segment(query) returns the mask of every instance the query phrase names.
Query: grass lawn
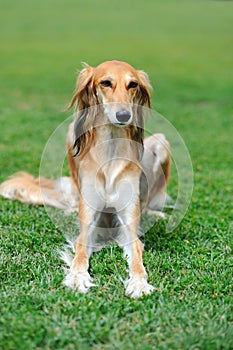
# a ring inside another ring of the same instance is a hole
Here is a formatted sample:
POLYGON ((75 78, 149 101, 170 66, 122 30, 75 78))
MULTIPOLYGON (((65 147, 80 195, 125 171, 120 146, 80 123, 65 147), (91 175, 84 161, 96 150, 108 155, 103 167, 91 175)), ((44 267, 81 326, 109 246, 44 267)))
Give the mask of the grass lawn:
MULTIPOLYGON (((74 0, 10 1, 2 0, 0 15, 0 121, 0 182, 16 171, 25 170, 37 176, 44 147, 53 130, 70 115, 61 111, 68 103, 74 88, 76 72, 83 60, 94 66, 107 59, 120 59, 148 72, 154 89, 153 106, 173 124, 184 140, 191 156, 194 173, 194 190, 190 207, 179 227, 170 233, 165 233, 165 222, 159 221, 143 238, 145 245, 144 263, 149 274, 149 281, 159 289, 150 296, 137 300, 126 299, 122 282, 126 277, 126 263, 122 258, 122 251, 116 247, 109 247, 94 255, 90 264, 90 272, 98 285, 86 296, 65 289, 61 284, 64 274, 57 251, 65 242, 63 234, 51 220, 44 207, 32 207, 0 198, 1 264, 1 280, 0 349, 50 349, 157 349, 206 350, 233 349, 233 263, 232 168, 233 102, 232 62, 233 58, 233 3, 229 1, 140 1, 74 0)), ((175 193, 175 181, 171 178, 169 193, 175 193)))

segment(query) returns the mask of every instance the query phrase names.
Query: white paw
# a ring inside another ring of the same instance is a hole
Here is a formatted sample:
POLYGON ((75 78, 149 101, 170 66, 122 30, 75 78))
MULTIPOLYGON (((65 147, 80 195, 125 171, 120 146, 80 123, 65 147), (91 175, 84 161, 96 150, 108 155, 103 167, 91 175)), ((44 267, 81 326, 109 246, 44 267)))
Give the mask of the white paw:
POLYGON ((126 296, 128 296, 132 298, 138 298, 143 296, 144 295, 148 295, 152 293, 155 289, 156 288, 149 284, 148 284, 145 278, 138 279, 132 278, 131 278, 125 282, 126 292, 126 296))
POLYGON ((92 281, 92 280, 88 272, 84 273, 81 273, 69 272, 65 278, 63 282, 64 285, 68 287, 73 289, 77 289, 80 293, 88 293, 90 287, 95 286, 94 282, 93 284, 92 281))

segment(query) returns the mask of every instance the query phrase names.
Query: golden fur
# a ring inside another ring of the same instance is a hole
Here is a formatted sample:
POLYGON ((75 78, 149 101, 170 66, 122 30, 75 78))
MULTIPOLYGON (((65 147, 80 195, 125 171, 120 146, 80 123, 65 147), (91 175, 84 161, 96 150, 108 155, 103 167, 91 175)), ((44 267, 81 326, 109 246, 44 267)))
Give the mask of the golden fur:
POLYGON ((14 199, 33 204, 44 204, 66 209, 77 210, 80 224, 80 233, 74 244, 75 255, 71 262, 64 254, 64 260, 70 264, 70 269, 64 281, 65 285, 85 293, 93 286, 92 280, 88 272, 89 259, 93 251, 99 250, 105 243, 112 239, 116 241, 123 249, 129 265, 129 278, 126 282, 126 295, 133 297, 139 297, 145 294, 150 294, 154 289, 147 281, 147 276, 142 259, 143 246, 138 237, 141 210, 153 214, 157 208, 162 206, 166 199, 165 187, 169 177, 170 161, 169 145, 165 138, 162 134, 155 134, 144 140, 143 134, 144 122, 142 106, 150 108, 150 93, 151 89, 148 77, 145 72, 135 69, 125 62, 113 61, 107 61, 94 68, 86 65, 78 76, 75 91, 68 108, 75 106, 75 118, 69 127, 67 138, 67 153, 71 177, 57 180, 37 179, 26 173, 22 173, 7 180, 0 186, 0 194, 8 198, 14 199), (100 235, 103 242, 97 243, 100 235))

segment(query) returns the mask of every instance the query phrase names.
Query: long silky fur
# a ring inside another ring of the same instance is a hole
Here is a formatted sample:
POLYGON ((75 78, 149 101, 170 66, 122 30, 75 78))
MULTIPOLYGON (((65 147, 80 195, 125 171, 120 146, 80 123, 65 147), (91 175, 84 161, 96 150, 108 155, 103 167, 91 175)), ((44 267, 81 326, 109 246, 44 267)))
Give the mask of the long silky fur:
POLYGON ((73 147, 74 150, 75 148, 75 152, 74 156, 80 155, 83 151, 88 139, 90 139, 90 136, 91 134, 89 130, 85 130, 85 127, 84 127, 88 113, 88 109, 86 107, 85 109, 79 112, 79 116, 76 119, 74 127, 75 141, 73 147))
MULTIPOLYGON (((76 88, 68 109, 72 108, 75 103, 77 116, 74 128, 75 130, 75 141, 73 147, 75 151, 74 156, 84 156, 89 150, 94 139, 95 133, 94 123, 96 114, 98 113, 98 108, 96 109, 98 102, 96 96, 96 92, 92 82, 93 72, 93 68, 87 65, 84 68, 80 73, 77 80, 76 88)), ((139 82, 139 89, 135 96, 135 108, 133 108, 133 112, 136 116, 136 124, 129 127, 129 138, 133 140, 138 161, 143 157, 144 122, 142 106, 146 106, 150 108, 150 92, 151 88, 147 74, 143 71, 138 71, 139 82)))
POLYGON ((136 116, 136 121, 135 125, 130 125, 129 128, 129 138, 133 141, 133 146, 135 150, 137 157, 138 161, 140 161, 142 159, 144 147, 143 143, 144 135, 144 121, 142 113, 142 109, 141 106, 137 106, 137 107, 133 109, 133 113, 135 113, 137 117, 136 116))

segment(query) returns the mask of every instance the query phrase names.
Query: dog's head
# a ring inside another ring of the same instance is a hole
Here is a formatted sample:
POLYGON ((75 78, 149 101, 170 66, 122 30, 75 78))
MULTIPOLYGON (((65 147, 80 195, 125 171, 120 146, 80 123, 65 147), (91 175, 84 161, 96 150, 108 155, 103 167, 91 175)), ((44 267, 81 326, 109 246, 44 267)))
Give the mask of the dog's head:
MULTIPOLYGON (((121 127, 133 125, 143 129, 143 121, 142 112, 140 106, 150 107, 150 94, 151 88, 147 74, 141 70, 136 70, 130 65, 124 62, 116 61, 107 61, 94 68, 86 65, 77 78, 76 87, 74 94, 70 103, 69 108, 76 104, 76 110, 80 111, 77 123, 77 127, 79 128, 79 132, 84 129, 84 123, 86 124, 87 108, 97 106, 103 106, 103 112, 111 124, 121 127)), ((89 119, 90 123, 94 123, 94 121, 89 119)), ((88 129, 87 125, 85 125, 85 129, 88 129)), ((135 140, 139 137, 135 135, 135 140)), ((94 108, 89 109, 94 111, 94 108)))

